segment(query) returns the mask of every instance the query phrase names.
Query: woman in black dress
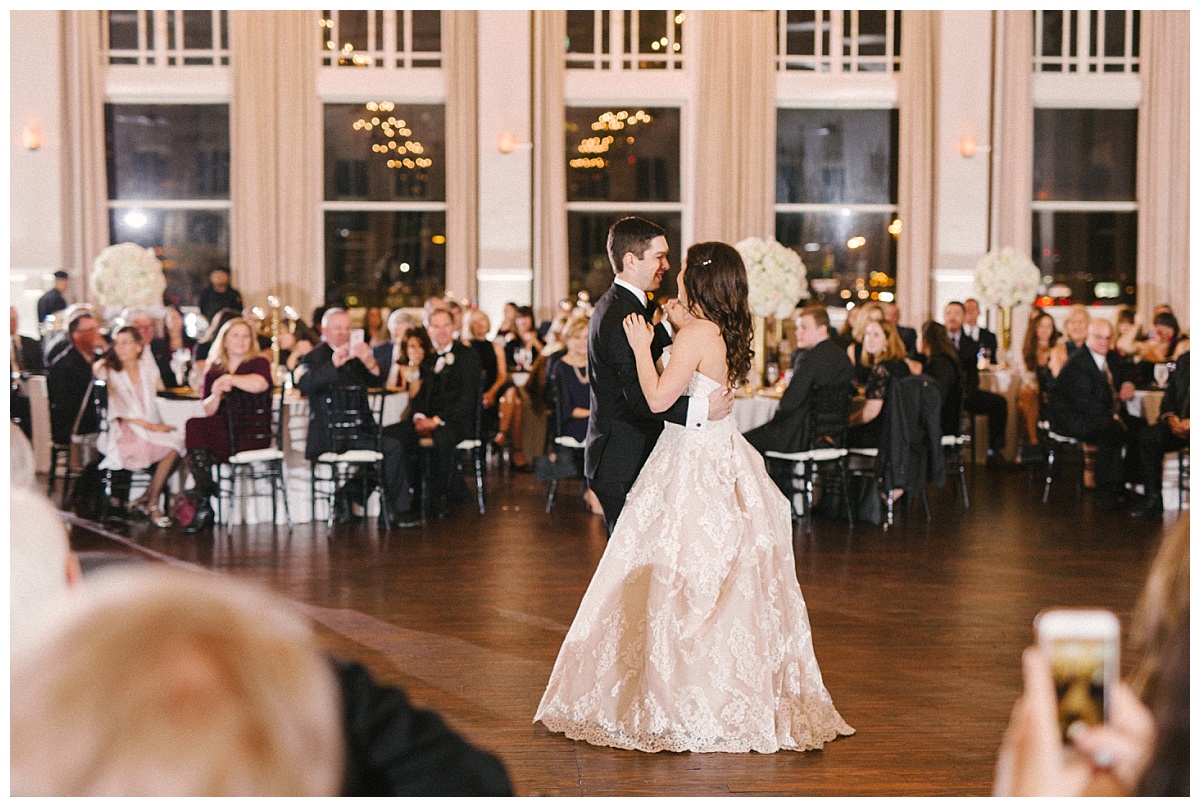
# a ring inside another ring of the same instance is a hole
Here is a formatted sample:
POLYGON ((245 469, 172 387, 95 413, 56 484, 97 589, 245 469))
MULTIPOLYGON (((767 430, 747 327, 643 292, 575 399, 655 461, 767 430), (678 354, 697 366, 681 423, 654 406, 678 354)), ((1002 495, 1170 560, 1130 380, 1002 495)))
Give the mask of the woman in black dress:
POLYGON ((864 448, 878 448, 882 429, 882 420, 879 416, 891 382, 912 374, 906 360, 907 352, 894 326, 888 321, 869 321, 863 331, 863 357, 870 368, 864 390, 865 402, 862 408, 852 411, 847 439, 849 447, 864 448))
MULTIPOLYGON (((562 337, 566 344, 566 352, 556 364, 552 372, 552 384, 558 399, 558 432, 561 436, 570 437, 582 445, 586 442, 588 422, 590 418, 591 394, 588 366, 587 344, 589 319, 585 316, 571 318, 563 329, 562 337)), ((592 513, 603 514, 599 501, 588 487, 585 491, 585 499, 592 513)))
POLYGON ((943 324, 930 320, 921 329, 919 358, 925 374, 935 379, 939 386, 941 406, 941 427, 943 435, 958 435, 961 429, 961 411, 963 395, 963 373, 957 352, 943 324))

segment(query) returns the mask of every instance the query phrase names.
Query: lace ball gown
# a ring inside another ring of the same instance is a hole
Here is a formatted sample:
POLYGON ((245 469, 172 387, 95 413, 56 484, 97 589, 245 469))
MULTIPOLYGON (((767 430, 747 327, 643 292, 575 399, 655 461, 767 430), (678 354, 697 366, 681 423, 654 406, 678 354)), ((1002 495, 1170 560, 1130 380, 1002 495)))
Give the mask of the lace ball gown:
MULTIPOLYGON (((645 751, 741 752, 813 749, 854 730, 840 717, 824 685, 814 651, 805 603, 796 576, 789 504, 766 473, 763 459, 727 417, 694 430, 667 424, 633 488, 558 656, 534 720, 571 738, 597 745, 645 751)), ((705 398, 720 383, 694 372, 686 394, 705 398)))

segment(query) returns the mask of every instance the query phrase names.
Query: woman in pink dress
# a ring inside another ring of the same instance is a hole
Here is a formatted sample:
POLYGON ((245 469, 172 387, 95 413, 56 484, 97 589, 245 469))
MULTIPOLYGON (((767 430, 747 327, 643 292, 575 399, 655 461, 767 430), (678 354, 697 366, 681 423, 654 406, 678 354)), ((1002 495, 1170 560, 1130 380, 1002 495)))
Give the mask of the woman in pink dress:
MULTIPOLYGON (((218 493, 212 476, 212 465, 229 459, 230 445, 225 399, 230 394, 263 394, 272 388, 270 362, 260 353, 257 340, 248 321, 236 316, 225 323, 214 339, 201 392, 206 417, 188 419, 186 426, 186 446, 194 484, 190 494, 197 506, 194 518, 184 531, 192 534, 211 527, 215 518, 210 497, 218 493)), ((269 447, 265 444, 239 446, 240 450, 269 447)))
POLYGON ((108 470, 142 470, 154 467, 152 479, 145 493, 131 504, 132 509, 146 516, 157 526, 163 528, 171 526, 171 521, 157 505, 164 485, 184 449, 183 435, 172 427, 163 423, 157 407, 157 391, 163 387, 160 377, 145 372, 139 361, 144 347, 139 330, 127 325, 116 332, 111 348, 94 364, 94 374, 97 379, 106 381, 108 390, 107 431, 102 434, 97 446, 105 456, 99 467, 108 470))

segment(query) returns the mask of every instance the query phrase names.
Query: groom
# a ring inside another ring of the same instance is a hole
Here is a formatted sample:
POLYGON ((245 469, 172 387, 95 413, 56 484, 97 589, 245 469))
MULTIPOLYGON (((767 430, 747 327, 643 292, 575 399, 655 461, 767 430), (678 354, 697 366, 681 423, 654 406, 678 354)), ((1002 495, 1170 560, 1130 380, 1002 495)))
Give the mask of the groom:
MULTIPOLYGON (((627 315, 636 312, 652 323, 656 304, 647 300, 647 292, 657 289, 669 267, 667 256, 669 249, 664 228, 640 218, 627 216, 611 225, 606 246, 615 275, 613 286, 598 300, 589 323, 588 343, 591 402, 585 453, 585 474, 604 511, 607 531, 610 537, 628 493, 663 429, 663 420, 698 429, 706 419, 718 420, 731 412, 733 397, 728 387, 717 388, 707 399, 681 398, 666 412, 652 414, 639 385, 634 355, 621 324, 627 315)), ((651 353, 657 361, 671 340, 669 327, 662 322, 656 328, 651 353)), ((674 312, 668 305, 666 322, 676 325, 674 312)))

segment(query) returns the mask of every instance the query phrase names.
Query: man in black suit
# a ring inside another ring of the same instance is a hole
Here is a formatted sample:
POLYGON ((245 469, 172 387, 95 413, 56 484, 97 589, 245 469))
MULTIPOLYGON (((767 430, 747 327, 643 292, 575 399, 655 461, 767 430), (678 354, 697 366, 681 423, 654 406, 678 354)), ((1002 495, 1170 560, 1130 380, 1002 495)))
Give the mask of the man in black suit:
POLYGON ((477 351, 455 338, 456 328, 453 314, 446 308, 437 308, 428 315, 427 329, 435 351, 425 359, 421 369, 422 386, 411 403, 412 419, 388 427, 384 432, 404 441, 410 477, 417 480, 419 471, 419 441, 426 438, 433 440, 430 474, 430 499, 438 513, 444 515, 449 506, 465 499, 461 477, 456 479, 455 445, 475 435, 476 409, 481 405, 483 367, 477 351))
POLYGON ((69 276, 67 272, 59 270, 54 273, 54 286, 40 297, 37 306, 38 323, 44 322, 48 316, 69 307, 64 295, 69 283, 69 276))
MULTIPOLYGON (((296 369, 297 385, 309 402, 309 424, 305 455, 311 462, 332 448, 328 409, 324 397, 333 387, 354 386, 377 388, 383 386, 379 366, 365 342, 350 343, 350 316, 343 308, 328 308, 322 316, 322 344, 307 353, 296 369)), ((419 526, 419 515, 413 512, 404 443, 385 432, 382 438, 383 468, 383 495, 387 497, 390 523, 380 517, 381 528, 419 526)), ((348 483, 349 490, 338 491, 337 509, 340 518, 348 518, 350 502, 365 503, 365 491, 348 483)), ((362 448, 375 448, 372 441, 362 448)))
POLYGON ((977 358, 979 349, 978 343, 964 332, 965 305, 953 300, 944 308, 944 322, 947 332, 959 355, 960 365, 963 371, 963 407, 965 411, 986 416, 988 421, 988 441, 987 460, 989 465, 1008 466, 1003 456, 1007 430, 1008 408, 1005 398, 998 394, 980 389, 977 358))
POLYGON ((1056 380, 1050 396, 1050 424, 1053 431, 1096 446, 1095 471, 1097 490, 1097 506, 1108 511, 1118 509, 1130 500, 1124 486, 1126 476, 1122 460, 1122 450, 1129 441, 1129 430, 1118 412, 1117 382, 1113 379, 1108 360, 1112 339, 1112 324, 1106 320, 1098 319, 1090 321, 1084 349, 1077 350, 1065 363, 1056 380))
MULTIPOLYGON (((622 325, 624 318, 634 312, 653 322, 653 304, 648 302, 647 293, 657 289, 669 266, 667 259, 669 249, 664 228, 638 217, 626 217, 610 226, 607 248, 615 276, 613 285, 598 300, 589 323, 588 343, 591 402, 585 453, 585 474, 603 509, 607 531, 611 535, 628 493, 657 440, 665 421, 698 429, 706 419, 720 419, 732 410, 732 393, 726 387, 718 388, 705 400, 681 396, 672 407, 661 413, 653 413, 647 404, 638 381, 635 359, 622 325)), ((665 325, 659 323, 651 350, 656 362, 671 339, 665 325)), ((672 309, 665 310, 669 323, 672 309)))
POLYGON ((978 323, 980 308, 978 301, 973 298, 967 298, 963 304, 963 332, 975 341, 980 351, 988 351, 989 360, 993 362, 997 360, 998 343, 996 334, 988 329, 980 326, 978 323))
POLYGON ((894 325, 910 359, 917 357, 917 331, 913 328, 899 324, 900 310, 896 303, 887 303, 884 309, 886 319, 894 325))
POLYGON ((1175 371, 1171 374, 1161 407, 1159 419, 1154 425, 1141 430, 1137 442, 1140 453, 1146 503, 1141 507, 1130 514, 1139 518, 1162 516, 1163 511, 1162 484, 1162 467, 1164 453, 1176 451, 1189 445, 1190 433, 1190 350, 1178 358, 1175 371))
POLYGON ((853 393, 854 367, 847 355, 829 336, 829 316, 824 306, 810 306, 799 311, 795 319, 798 350, 792 377, 771 420, 745 433, 745 438, 761 453, 771 450, 788 453, 809 450, 814 435, 810 433, 817 389, 842 386, 848 401, 853 393))
POLYGON ((94 411, 89 407, 79 414, 93 376, 92 366, 103 343, 97 321, 89 314, 82 314, 71 321, 69 327, 70 347, 59 354, 49 369, 47 381, 52 437, 54 443, 69 444, 75 426, 76 416, 80 417, 79 434, 87 434, 99 431, 99 424, 94 411))

